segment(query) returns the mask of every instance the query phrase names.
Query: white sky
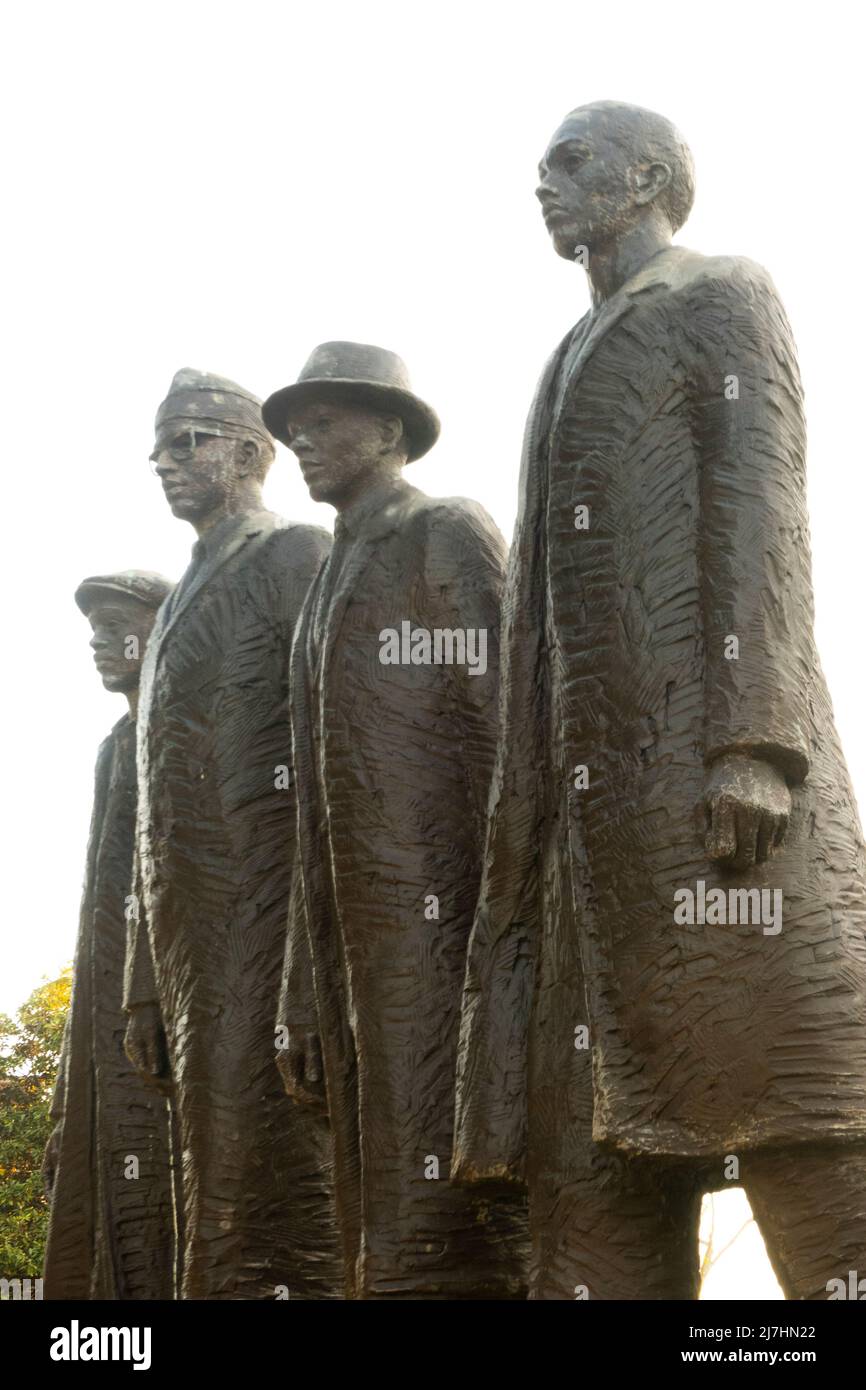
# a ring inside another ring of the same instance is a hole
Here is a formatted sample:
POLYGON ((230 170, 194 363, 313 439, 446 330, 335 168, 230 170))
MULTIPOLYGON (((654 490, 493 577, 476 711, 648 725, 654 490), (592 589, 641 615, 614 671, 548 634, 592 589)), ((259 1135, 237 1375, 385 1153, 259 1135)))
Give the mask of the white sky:
MULTIPOLYGON (((83 575, 137 566, 181 574, 194 535, 171 516, 148 465, 154 413, 176 368, 187 365, 228 375, 263 396, 294 378, 315 343, 334 337, 378 343, 400 352, 445 425, 439 446, 409 474, 427 492, 478 497, 511 538, 523 417, 544 358, 588 304, 583 272, 553 254, 534 195, 537 163, 556 124, 572 106, 601 97, 633 101, 672 117, 693 147, 698 175, 696 209, 678 240, 705 253, 743 253, 771 268, 798 339, 810 422, 810 499, 819 643, 856 789, 866 798, 866 726, 862 723, 863 373, 864 278, 854 272, 862 208, 862 39, 849 3, 608 4, 534 3, 288 3, 151 0, 145 5, 54 1, 5 9, 0 107, 5 132, 2 294, 7 524, 2 551, 7 606, 2 720, 6 858, 0 1010, 14 1010, 44 975, 53 976, 72 955, 97 744, 123 710, 122 698, 103 692, 90 662, 88 626, 71 599, 83 575)), ((292 456, 281 448, 266 493, 274 509, 331 526, 331 509, 310 502, 292 456)))

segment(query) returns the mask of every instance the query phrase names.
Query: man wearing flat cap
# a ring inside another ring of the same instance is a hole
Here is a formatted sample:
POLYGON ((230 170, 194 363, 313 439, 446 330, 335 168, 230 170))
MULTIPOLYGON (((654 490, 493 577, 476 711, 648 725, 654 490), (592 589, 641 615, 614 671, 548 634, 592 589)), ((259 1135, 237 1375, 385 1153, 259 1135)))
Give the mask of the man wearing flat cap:
POLYGON ((180 1152, 179 1223, 183 1236, 179 1295, 184 1298, 320 1298, 335 1291, 336 1239, 328 1172, 329 1142, 325 1123, 288 1103, 269 1059, 283 955, 295 813, 287 701, 289 644, 305 592, 329 549, 330 537, 318 528, 287 523, 262 507, 261 488, 274 454, 255 396, 224 379, 185 369, 177 374, 157 416, 153 461, 173 515, 192 524, 198 536, 190 566, 160 614, 142 674, 138 751, 140 795, 138 835, 142 906, 139 922, 130 922, 125 1002, 131 1013, 126 1048, 144 1074, 160 1082, 169 1070, 180 1152))
POLYGON ((142 1082, 122 1051, 126 1020, 121 1001, 127 912, 132 909, 131 890, 136 802, 135 725, 141 662, 158 608, 171 590, 170 582, 156 573, 130 571, 84 579, 74 598, 90 623, 95 664, 106 690, 124 694, 129 708, 100 747, 96 767, 95 791, 73 975, 71 1001, 52 1106, 54 1127, 46 1152, 44 1170, 51 1207, 44 1276, 46 1299, 152 1299, 171 1298, 173 1253, 168 1128, 165 1100, 142 1082))
POLYGON ((499 597, 506 547, 490 517, 474 501, 429 498, 403 479, 403 466, 427 453, 440 433, 436 414, 412 392, 403 361, 383 349, 338 341, 317 347, 297 383, 270 396, 262 411, 269 430, 296 453, 312 497, 337 508, 334 548, 305 601, 292 653, 292 729, 299 812, 299 839, 278 1024, 286 1042, 277 1059, 290 1095, 313 1104, 326 1092, 335 1148, 336 1192, 349 1296, 365 1298, 506 1298, 523 1296, 523 1211, 518 1201, 483 1201, 448 1184, 453 1114, 453 1078, 465 949, 475 899, 495 729, 499 597), (307 978, 308 948, 312 953, 316 1005, 311 1010, 307 978))

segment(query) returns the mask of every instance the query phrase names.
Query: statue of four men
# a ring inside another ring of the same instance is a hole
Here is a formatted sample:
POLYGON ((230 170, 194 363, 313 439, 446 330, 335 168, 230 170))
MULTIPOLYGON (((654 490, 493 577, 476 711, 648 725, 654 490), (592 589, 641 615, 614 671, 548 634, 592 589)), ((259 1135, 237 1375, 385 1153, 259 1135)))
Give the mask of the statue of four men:
POLYGON ((669 121, 636 107, 601 101, 569 114, 540 163, 539 198, 556 253, 587 269, 592 307, 550 357, 528 416, 512 552, 477 502, 426 497, 402 473, 435 444, 440 424, 392 352, 347 342, 319 346, 296 382, 261 402, 231 381, 182 370, 157 414, 154 462, 172 512, 198 532, 191 565, 177 586, 136 573, 85 581, 78 598, 130 696, 141 672, 141 701, 102 749, 70 1014, 46 1165, 53 1185, 46 1296, 163 1297, 196 1298, 696 1298, 697 1221, 702 1193, 733 1183, 746 1189, 786 1296, 818 1299, 866 1255, 866 860, 858 816, 813 638, 802 396, 790 328, 768 274, 746 259, 701 256, 670 243, 693 203, 692 155, 669 121), (276 438, 296 454, 311 496, 336 508, 335 534, 279 520, 261 502, 276 438), (146 653, 120 668, 111 632, 145 636, 161 599, 146 653), (137 831, 132 745, 137 725, 137 831))

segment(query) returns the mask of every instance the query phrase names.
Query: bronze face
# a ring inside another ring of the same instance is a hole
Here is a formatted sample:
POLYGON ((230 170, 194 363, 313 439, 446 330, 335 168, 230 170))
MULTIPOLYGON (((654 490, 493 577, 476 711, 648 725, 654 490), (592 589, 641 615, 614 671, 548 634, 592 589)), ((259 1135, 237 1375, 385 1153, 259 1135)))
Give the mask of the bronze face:
POLYGON ((557 253, 565 259, 574 260, 577 245, 591 246, 608 241, 621 230, 634 206, 628 158, 622 146, 609 136, 605 115, 592 109, 575 111, 566 118, 554 134, 539 166, 539 184, 535 193, 542 205, 543 217, 557 253))
POLYGON ((385 416, 363 404, 323 397, 294 407, 287 420, 288 445, 298 458, 303 476, 313 499, 337 505, 383 467, 383 461, 392 458, 401 438, 403 425, 397 416, 385 416))
POLYGON ((90 644, 94 653, 94 663, 106 689, 113 692, 125 692, 135 690, 138 684, 141 662, 157 611, 133 597, 122 594, 106 595, 105 600, 94 605, 88 615, 93 632, 90 644))
POLYGON ((228 503, 237 490, 241 479, 248 475, 258 456, 258 448, 254 441, 208 434, 176 421, 169 421, 159 432, 151 458, 172 512, 177 518, 196 523, 228 503))

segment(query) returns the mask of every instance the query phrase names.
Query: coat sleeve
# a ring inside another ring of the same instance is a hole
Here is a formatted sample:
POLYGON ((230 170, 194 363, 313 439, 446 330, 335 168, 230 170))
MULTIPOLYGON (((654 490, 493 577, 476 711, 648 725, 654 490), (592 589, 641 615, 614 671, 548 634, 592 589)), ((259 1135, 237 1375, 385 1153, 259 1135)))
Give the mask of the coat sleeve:
MULTIPOLYGON (((312 1033, 318 1030, 312 959, 307 925, 301 866, 297 859, 297 810, 285 852, 289 855, 292 867, 287 919, 286 941, 276 1023, 312 1033)), ((279 539, 284 562, 280 567, 278 622, 278 635, 286 694, 288 689, 292 645, 308 591, 332 546, 332 537, 319 527, 296 526, 288 529, 279 539)), ((284 711, 285 747, 291 749, 291 729, 287 699, 284 711)), ((291 790, 292 798, 297 796, 296 781, 291 790)))
POLYGON ((296 860, 292 878, 287 925, 286 943, 276 1023, 304 1033, 317 1033, 319 1029, 312 960, 304 902, 301 868, 296 860))
POLYGON ((134 858, 131 891, 133 899, 132 910, 127 910, 127 934, 124 976, 123 1006, 127 1011, 139 1005, 159 1002, 154 965, 144 909, 139 855, 137 851, 134 858))
POLYGON ((467 634, 467 649, 474 661, 449 669, 457 689, 454 703, 459 719, 464 765, 476 819, 476 833, 479 855, 484 838, 489 790, 496 748, 500 637, 500 608, 507 558, 506 542, 490 517, 479 504, 458 498, 439 505, 429 517, 424 547, 425 610, 430 628, 457 629, 467 634))
POLYGON ((88 837, 85 876, 79 915, 69 1008, 65 1022, 57 1077, 52 1095, 50 1114, 56 1125, 64 1119, 69 1076, 70 1056, 73 1044, 73 1021, 77 1014, 90 1011, 88 944, 92 927, 92 895, 96 850, 105 807, 105 801, 114 753, 114 737, 112 733, 100 746, 97 756, 94 783, 94 796, 88 837))
POLYGON ((766 272, 748 261, 731 261, 727 270, 704 276, 689 290, 685 316, 688 357, 697 363, 694 426, 698 450, 700 527, 699 560, 705 665, 705 759, 709 762, 729 752, 769 760, 795 784, 807 777, 810 753, 808 691, 818 663, 813 641, 813 607, 805 490, 805 428, 802 394, 792 334, 776 292, 766 272))
POLYGON ((58 1124, 63 1120, 65 1111, 68 1078, 71 1025, 71 1006, 65 1021, 58 1070, 52 1095, 49 1114, 54 1124, 58 1124))
POLYGON ((478 902, 468 947, 457 1061, 452 1179, 462 1182, 525 1183, 529 1103, 527 1061, 540 929, 538 898, 540 850, 545 820, 548 695, 546 677, 543 565, 546 486, 543 453, 550 430, 555 377, 571 335, 567 336, 550 358, 541 377, 527 421, 519 485, 520 504, 502 597, 497 743, 489 796, 478 902))
MULTIPOLYGON (((481 509, 467 503, 460 515, 440 512, 431 528, 425 569, 428 591, 440 594, 438 620, 448 618, 453 626, 488 628, 488 671, 485 677, 463 674, 461 728, 471 764, 479 826, 477 846, 480 889, 468 948, 457 1063, 454 1144, 451 1173, 455 1182, 523 1183, 525 1178, 527 1029, 535 969, 535 860, 537 841, 533 819, 538 797, 526 782, 537 775, 536 743, 539 726, 522 704, 527 693, 521 672, 509 683, 499 704, 500 611, 506 556, 504 541, 481 509), (515 739, 515 722, 522 731, 515 739)), ((521 642, 526 614, 509 624, 510 646, 516 644, 522 662, 529 657, 531 646, 521 642)))
POLYGON ((306 595, 321 566, 329 555, 333 542, 329 533, 319 527, 298 525, 288 529, 287 538, 291 548, 291 563, 286 568, 283 589, 283 622, 288 633, 290 645, 306 595))

